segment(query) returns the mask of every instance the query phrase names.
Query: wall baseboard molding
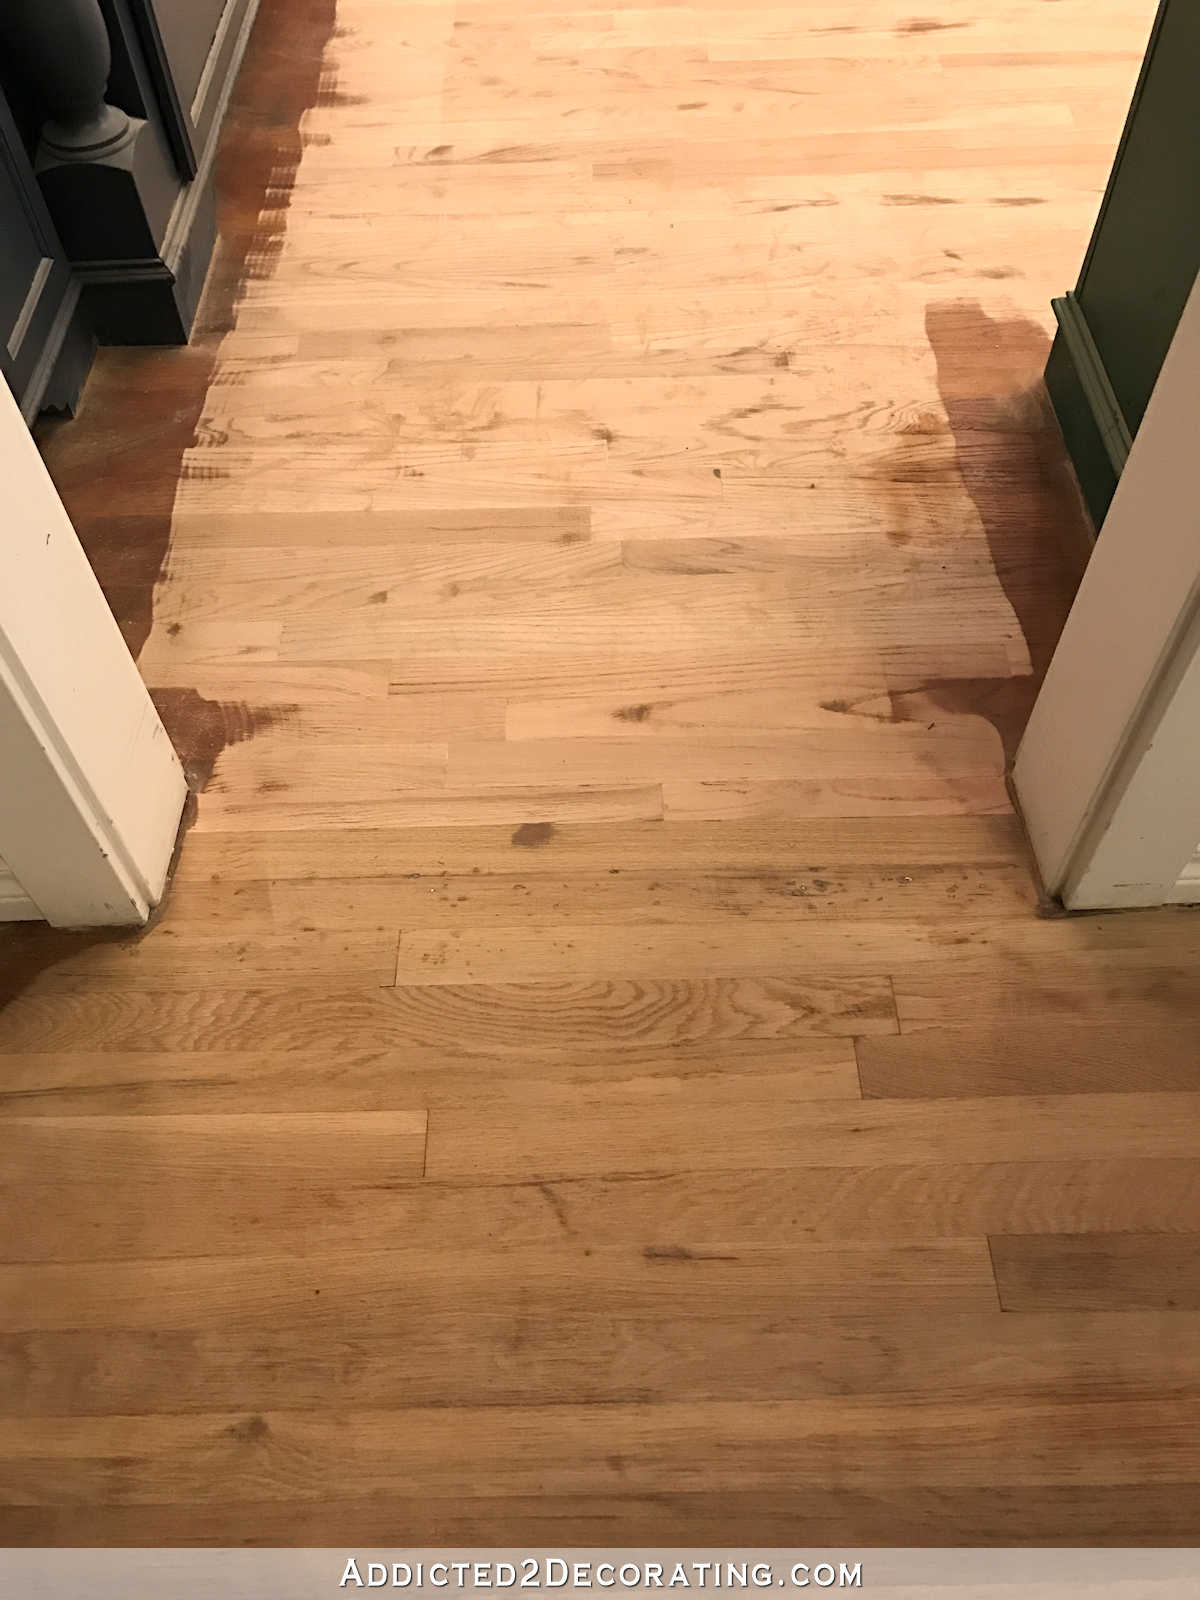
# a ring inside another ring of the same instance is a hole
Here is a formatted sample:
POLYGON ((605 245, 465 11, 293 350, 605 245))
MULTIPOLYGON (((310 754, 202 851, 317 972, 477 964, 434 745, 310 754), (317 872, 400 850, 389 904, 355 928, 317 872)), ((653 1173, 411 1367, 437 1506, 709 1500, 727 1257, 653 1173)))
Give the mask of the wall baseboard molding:
POLYGON ((189 114, 202 150, 209 150, 222 123, 230 95, 259 5, 259 0, 228 0, 218 24, 189 114))
POLYGON ((84 300, 99 341, 108 345, 176 345, 188 342, 215 245, 216 231, 212 165, 181 191, 163 249, 156 257, 94 262, 76 265, 76 274, 83 288, 84 300))
POLYGON ((79 282, 75 280, 70 285, 49 332, 40 358, 21 401, 22 413, 29 422, 43 409, 73 414, 93 359, 97 339, 83 304, 79 282))
POLYGON ((1095 528, 1100 530, 1133 441, 1079 302, 1071 292, 1051 302, 1059 325, 1045 369, 1046 385, 1095 528))

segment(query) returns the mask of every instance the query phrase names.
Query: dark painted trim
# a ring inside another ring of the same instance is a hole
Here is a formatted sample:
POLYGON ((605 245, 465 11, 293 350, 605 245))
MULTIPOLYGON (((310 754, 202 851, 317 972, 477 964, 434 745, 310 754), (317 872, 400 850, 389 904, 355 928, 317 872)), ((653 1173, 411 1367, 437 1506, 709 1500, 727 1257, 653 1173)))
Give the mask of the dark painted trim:
POLYGON ((228 0, 219 20, 194 102, 187 106, 181 101, 152 0, 102 0, 114 42, 114 100, 132 115, 157 119, 165 134, 181 178, 187 183, 199 177, 205 146, 219 127, 230 84, 242 56, 259 0, 228 0))
POLYGON ((196 179, 180 195, 168 224, 161 253, 176 279, 176 302, 186 319, 185 343, 197 310, 216 241, 215 172, 220 133, 233 88, 246 51, 259 6, 259 0, 229 0, 236 8, 237 26, 223 39, 220 28, 214 42, 214 53, 222 67, 216 90, 209 99, 209 114, 196 179))
POLYGON ((138 36, 164 126, 182 177, 187 181, 193 180, 199 171, 190 115, 181 103, 171 70, 152 0, 119 0, 128 9, 138 36))
POLYGON ((214 182, 211 168, 182 192, 167 237, 158 257, 90 262, 77 268, 88 309, 101 343, 127 345, 176 345, 186 343, 200 302, 216 239, 214 182))
POLYGON ((1096 533, 1101 529, 1119 478, 1103 433, 1070 346, 1060 324, 1045 367, 1045 384, 1096 533))
POLYGON ((234 78, 243 55, 258 6, 258 0, 228 0, 219 19, 189 114, 198 146, 204 149, 219 130, 234 78))
POLYGON ((26 302, 0 348, 1 380, 10 382, 26 420, 32 419, 45 404, 72 410, 90 365, 95 339, 80 304, 80 285, 74 277, 4 96, 0 93, 0 160, 7 170, 32 241, 42 256, 42 263, 31 282, 26 302))
POLYGON ((1113 471, 1118 478, 1124 469, 1132 444, 1132 436, 1079 302, 1073 292, 1051 302, 1059 327, 1061 338, 1075 370, 1080 388, 1113 471))
POLYGON ((74 413, 95 354, 97 339, 81 295, 81 285, 72 280, 56 315, 22 402, 21 409, 26 421, 31 423, 40 411, 47 410, 74 413))
MULTIPOLYGON (((258 0, 230 0, 230 25, 218 34, 206 76, 209 88, 206 135, 197 155, 195 178, 185 183, 175 169, 163 121, 156 117, 138 131, 142 157, 118 173, 103 175, 89 164, 43 176, 43 182, 63 218, 61 226, 80 230, 68 238, 86 306, 101 344, 155 345, 187 343, 196 314, 216 241, 215 162, 223 117, 257 12, 258 0), (104 215, 116 224, 97 235, 96 184, 106 184, 104 215)), ((109 5, 123 10, 127 0, 109 0, 109 5)))
POLYGON ((55 266, 53 258, 44 254, 29 284, 24 303, 13 324, 7 340, 7 354, 12 361, 18 359, 37 317, 38 311, 44 300, 46 288, 55 266))
POLYGON ((1132 136, 1167 13, 1169 0, 1160 1, 1109 178, 1080 272, 1076 289, 1051 302, 1059 326, 1045 370, 1045 382, 1096 531, 1100 531, 1132 445, 1132 434, 1080 301, 1122 170, 1122 161, 1132 136))

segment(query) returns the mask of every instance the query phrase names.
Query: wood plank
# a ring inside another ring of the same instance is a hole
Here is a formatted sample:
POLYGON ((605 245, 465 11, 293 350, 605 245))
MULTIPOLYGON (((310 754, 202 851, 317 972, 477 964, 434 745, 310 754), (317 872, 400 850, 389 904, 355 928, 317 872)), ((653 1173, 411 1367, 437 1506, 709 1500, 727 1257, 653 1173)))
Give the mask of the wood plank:
POLYGON ((643 1495, 637 1493, 438 1496, 401 1492, 346 1498, 206 1501, 162 1500, 128 1505, 102 1499, 82 1505, 0 1505, 0 1533, 11 1546, 80 1545, 284 1545, 302 1536, 320 1545, 388 1548, 397 1523, 413 1530, 413 1543, 427 1547, 502 1547, 514 1526, 530 1529, 530 1547, 603 1545, 682 1546, 694 1535, 703 1547, 738 1547, 742 1539, 764 1547, 935 1546, 944 1536, 959 1544, 1010 1546, 1016 1529, 1026 1545, 1128 1547, 1143 1539, 1155 1547, 1191 1546, 1200 1509, 1200 1484, 1125 1481, 1112 1485, 916 1485, 887 1482, 865 1489, 807 1486, 801 1498, 788 1488, 714 1493, 670 1490, 643 1495))
POLYGON ((815 1033, 774 1038, 732 1037, 709 1043, 663 1042, 621 1050, 582 1048, 567 1052, 464 1053, 455 1041, 372 1051, 352 1044, 338 1050, 333 1068, 329 1049, 299 1047, 291 1050, 51 1051, 0 1056, 0 1115, 174 1114, 193 1110, 236 1111, 384 1110, 414 1105, 514 1105, 538 1102, 557 1086, 566 1096, 594 1083, 638 1080, 651 1095, 658 1079, 670 1084, 734 1072, 767 1095, 772 1091, 764 1079, 778 1072, 809 1083, 813 1098, 859 1097, 853 1038, 815 1033))
MULTIPOLYGON (((983 676, 1005 678, 1027 671, 1028 658, 1024 643, 1004 636, 984 644, 975 639, 937 637, 849 642, 844 636, 779 641, 760 637, 758 649, 749 657, 742 642, 710 637, 702 660, 672 647, 669 636, 650 645, 644 635, 617 648, 611 638, 586 646, 560 639, 555 650, 545 636, 528 636, 483 650, 456 649, 444 632, 420 639, 410 629, 391 676, 393 692, 454 688, 491 694, 500 683, 510 699, 520 700, 543 696, 549 681, 557 696, 594 700, 599 695, 612 695, 615 709, 654 700, 654 696, 709 697, 744 691, 775 690, 799 697, 823 692, 835 672, 843 689, 866 683, 874 693, 881 678, 889 689, 910 689, 931 678, 983 676)), ((619 538, 630 520, 637 526, 681 517, 680 502, 623 500, 618 507, 622 520, 612 531, 619 538)), ((849 700, 842 715, 863 715, 869 725, 878 723, 882 709, 872 698, 857 713, 849 700)), ((775 510, 776 519, 791 515, 786 505, 775 510)), ((683 515, 690 523, 694 505, 689 502, 683 515)))
MULTIPOLYGON (((530 927, 515 919, 500 927, 464 921, 460 927, 404 928, 400 939, 396 981, 462 983, 576 981, 589 974, 735 977, 793 973, 838 976, 892 971, 904 1030, 961 1024, 970 1019, 1002 1018, 1022 991, 1028 1013, 1056 1016, 1067 1008, 1074 1019, 1184 1023, 1200 1014, 1200 977, 1186 939, 1173 949, 1166 924, 1161 937, 1148 927, 1144 945, 1094 947, 1087 936, 1057 933, 1035 918, 956 922, 951 930, 935 921, 837 919, 808 911, 804 894, 792 919, 743 918, 734 941, 722 916, 663 926, 646 921, 627 927, 618 943, 603 926, 551 918, 530 927)), ((834 881, 821 874, 796 879, 813 887, 834 881)))
POLYGON ((915 1032, 932 1027, 957 1026, 986 1019, 999 1024, 1022 1011, 1056 1020, 1064 1015, 1087 1022, 1154 1029, 1192 1026, 1200 1013, 1200 975, 1190 954, 1171 957, 1152 948, 1114 950, 1108 955, 1088 952, 1067 954, 1050 966, 1035 965, 1036 960, 998 965, 963 960, 952 974, 947 962, 918 962, 896 977, 896 995, 903 1031, 915 1032))
MULTIPOLYGON (((245 833, 192 832, 175 873, 174 887, 198 881, 274 881, 398 877, 414 871, 429 877, 493 873, 601 873, 616 865, 622 873, 666 870, 796 872, 888 871, 915 876, 920 868, 956 867, 985 870, 1025 865, 1028 857, 1019 822, 1010 812, 1004 815, 925 818, 811 818, 798 828, 792 820, 767 819, 716 824, 628 820, 617 823, 566 821, 538 831, 535 842, 501 823, 449 824, 365 830, 245 833)), ((554 821, 532 812, 529 821, 554 821)))
POLYGON ((965 814, 982 817, 1008 814, 1011 806, 1001 772, 992 771, 983 777, 957 775, 950 778, 891 776, 875 780, 838 776, 825 780, 665 780, 662 786, 665 817, 674 822, 736 822, 748 819, 787 819, 798 825, 826 818, 868 819, 939 818, 965 814))
POLYGON ((405 745, 391 744, 385 748, 365 742, 323 741, 315 755, 306 749, 303 755, 277 740, 259 740, 233 746, 224 756, 211 791, 214 797, 233 791, 246 809, 270 810, 294 799, 309 805, 340 805, 346 809, 405 798, 406 794, 440 789, 446 777, 447 746, 445 742, 417 742, 405 745))
POLYGON ((1193 1030, 1174 1024, 1118 1026, 1108 1019, 1099 1027, 1043 1017, 1032 1023, 1010 1018, 1001 1029, 989 1024, 929 1029, 888 1039, 862 1039, 857 1046, 862 1090, 867 1097, 930 1098, 1006 1095, 1189 1090, 1200 1081, 1200 1053, 1193 1030))
POLYGON ((758 740, 715 733, 700 746, 679 738, 542 739, 494 744, 481 740, 451 747, 448 771, 449 782, 495 781, 529 785, 567 781, 586 783, 603 781, 603 772, 627 782, 803 779, 814 776, 850 780, 902 780, 922 777, 931 763, 948 777, 985 773, 1003 760, 993 728, 974 719, 962 726, 930 730, 898 725, 868 746, 857 730, 831 729, 758 740))
POLYGON ((1094 1233, 1045 1236, 1008 1236, 991 1242, 998 1289, 1004 1310, 1023 1312, 1058 1309, 1085 1310, 1128 1310, 1141 1307, 1188 1311, 1200 1305, 1200 1242, 1195 1234, 1155 1235, 1094 1233))
MULTIPOLYGON (((617 866, 595 873, 480 873, 321 879, 320 910, 322 928, 357 928, 388 925, 403 929, 571 924, 582 914, 590 925, 676 924, 683 921, 793 923, 799 918, 937 921, 955 913, 998 919, 1028 917, 1037 897, 1025 867, 972 870, 948 866, 901 871, 789 872, 770 869, 754 873, 627 869, 617 866)), ((282 930, 304 923, 313 915, 314 895, 310 883, 269 884, 270 915, 282 930)))
POLYGON ((687 982, 597 979, 594 983, 493 986, 418 985, 382 988, 212 990, 159 992, 109 988, 100 996, 62 984, 19 997, 0 1012, 0 1047, 5 1051, 70 1049, 83 1044, 105 1050, 204 1050, 234 1047, 345 1050, 433 1048, 467 1055, 536 1057, 561 1050, 624 1052, 737 1040, 764 1041, 821 1036, 845 1037, 897 1028, 890 987, 885 979, 776 978, 687 982))
MULTIPOLYGON (((127 1173, 103 1187, 86 1173, 38 1190, 35 1221, 5 1237, 5 1256, 12 1261, 179 1259, 215 1254, 227 1259, 271 1251, 296 1257, 402 1248, 431 1239, 445 1252, 481 1252, 496 1243, 554 1249, 567 1237, 586 1247, 630 1247, 686 1261, 686 1251, 736 1253, 741 1246, 787 1248, 810 1242, 911 1242, 932 1239, 977 1240, 987 1234, 1100 1232, 1120 1226, 1164 1233, 1200 1231, 1200 1166, 1195 1159, 1134 1156, 1031 1161, 902 1163, 839 1167, 813 1164, 733 1170, 681 1170, 682 1160, 647 1175, 613 1172, 593 1177, 436 1180, 357 1184, 352 1173, 316 1162, 310 1178, 272 1179, 241 1166, 232 1178, 208 1163, 202 1208, 193 1188, 150 1170, 142 1177, 127 1173)), ((1 1192, 15 1206, 22 1191, 12 1185, 1 1192)), ((429 1113, 435 1129, 443 1113, 435 1104, 429 1113)))
MULTIPOLYGON (((352 1163, 358 1183, 420 1176, 423 1170, 427 1115, 421 1110, 400 1112, 111 1117, 8 1119, 0 1164, 0 1182, 13 1191, 58 1185, 51 1160, 60 1153, 70 1173, 72 1186, 93 1190, 92 1207, 103 1204, 106 1185, 119 1192, 125 1182, 145 1192, 187 1182, 196 1184, 201 1197, 206 1180, 234 1185, 250 1180, 272 1183, 329 1182, 341 1161, 352 1163)), ((93 1215, 92 1230, 101 1225, 93 1215)))
POLYGON ((1189 1385, 1200 1348, 1200 1319, 1186 1312, 1052 1313, 1007 1318, 995 1310, 942 1309, 932 1329, 927 1313, 896 1308, 889 1340, 881 1341, 869 1320, 818 1309, 766 1316, 748 1304, 732 1316, 717 1307, 678 1309, 679 1297, 698 1300, 706 1284, 689 1291, 693 1263, 664 1267, 658 1307, 649 1313, 614 1310, 599 1318, 580 1310, 549 1322, 507 1305, 481 1310, 470 1321, 453 1313, 400 1318, 397 1326, 382 1307, 348 1315, 346 1327, 307 1326, 305 1316, 258 1331, 249 1347, 234 1330, 208 1326, 175 1332, 111 1328, 104 1335, 105 1359, 97 1362, 95 1336, 85 1329, 0 1335, 0 1417, 147 1415, 162 1412, 244 1411, 439 1405, 659 1404, 666 1401, 779 1400, 867 1394, 911 1399, 932 1387, 965 1404, 1008 1398, 1087 1399, 1100 1386, 1117 1401, 1145 1398, 1166 1387, 1189 1385))
MULTIPOLYGON (((410 537, 426 544, 476 544, 482 537, 495 546, 506 542, 564 544, 584 541, 591 535, 589 507, 578 505, 550 506, 536 505, 525 507, 490 507, 477 510, 441 508, 418 512, 401 508, 385 514, 374 511, 342 519, 341 532, 358 547, 370 544, 393 545, 410 537)), ((288 550, 328 546, 330 531, 327 514, 317 511, 285 516, 244 515, 218 516, 205 509, 190 518, 182 512, 174 520, 175 535, 180 544, 206 551, 222 549, 240 552, 248 545, 278 547, 288 550)), ((218 365, 213 387, 247 385, 232 352, 218 365)), ((248 360, 248 372, 261 382, 271 370, 259 355, 248 360)), ((290 380, 305 386, 312 383, 312 373, 297 372, 295 363, 289 363, 290 380)), ((361 383, 370 381, 370 373, 350 374, 350 384, 361 392, 361 383)))
MULTIPOLYGON (((402 973, 414 964, 437 965, 434 981, 488 981, 498 976, 533 979, 550 976, 574 977, 605 970, 667 972, 760 973, 781 968, 822 972, 893 969, 915 1021, 937 1019, 940 1007, 968 1001, 967 985, 977 979, 981 1004, 993 989, 997 1005, 1005 988, 1027 982, 1031 996, 1063 1004, 1071 981, 1077 982, 1077 1002, 1069 1007, 1078 1020, 1085 1001, 1111 985, 1114 1002, 1124 993, 1178 1006, 1180 1018, 1193 1015, 1200 998, 1200 984, 1193 971, 1200 926, 1174 911, 1139 916, 1137 928, 1119 915, 1068 921, 1035 918, 957 919, 949 930, 926 921, 810 918, 802 904, 782 927, 769 918, 747 918, 735 945, 718 918, 659 930, 649 924, 629 930, 619 946, 588 922, 550 919, 536 931, 512 922, 501 931, 464 917, 460 928, 407 932, 401 944, 402 973), (1026 970, 1054 955, 1054 971, 1028 978, 1026 970)), ((823 871, 798 873, 793 881, 813 893, 793 897, 804 903, 834 883, 823 871)), ((896 896, 911 886, 897 882, 896 896)))
POLYGON ((214 790, 197 820, 196 833, 341 833, 343 837, 361 829, 374 834, 400 829, 464 827, 506 824, 509 835, 523 827, 586 821, 611 823, 659 820, 663 814, 662 789, 657 783, 535 787, 511 786, 402 789, 385 797, 359 796, 347 771, 334 780, 332 794, 314 800, 309 792, 293 750, 276 757, 283 767, 278 777, 258 780, 269 785, 264 791, 241 782, 214 790))
POLYGON ((159 922, 143 934, 119 939, 65 940, 42 927, 32 927, 10 946, 15 975, 23 971, 32 975, 26 992, 99 991, 110 998, 115 992, 132 995, 140 991, 263 990, 308 985, 359 990, 366 984, 387 984, 394 975, 397 935, 391 926, 330 931, 307 924, 281 932, 255 925, 231 930, 223 917, 214 924, 202 924, 197 932, 177 930, 170 922, 159 922))
POLYGON ((218 618, 269 613, 291 617, 360 611, 437 612, 455 600, 454 613, 501 605, 517 605, 532 592, 568 595, 582 588, 602 596, 610 581, 624 577, 620 546, 576 540, 545 545, 531 542, 423 545, 411 538, 391 547, 373 543, 357 548, 340 540, 335 546, 295 547, 245 545, 237 550, 173 550, 170 557, 171 589, 157 615, 168 624, 196 613, 218 618))
MULTIPOLYGON (((553 1317, 577 1314, 602 1302, 613 1312, 643 1313, 660 1305, 674 1257, 626 1247, 595 1249, 563 1240, 556 1247, 460 1252, 454 1275, 448 1278, 440 1249, 374 1249, 349 1257, 345 1253, 13 1265, 0 1267, 0 1331, 130 1328, 165 1331, 219 1326, 252 1338, 260 1328, 300 1319, 315 1335, 343 1333, 355 1307, 369 1307, 392 1327, 462 1311, 463 1305, 493 1311, 519 1307, 535 1295, 553 1317)), ((698 1295, 730 1296, 757 1305, 764 1314, 783 1315, 808 1285, 831 1313, 870 1314, 886 1303, 896 1307, 994 1309, 995 1289, 985 1241, 959 1240, 908 1244, 836 1243, 697 1254, 686 1279, 698 1295)))
POLYGON ((1104 1095, 946 1101, 804 1102, 790 1116, 785 1104, 748 1105, 740 1116, 711 1116, 703 1106, 690 1116, 685 1098, 670 1116, 653 1116, 631 1096, 616 1092, 606 1113, 583 1121, 560 1110, 531 1119, 490 1110, 474 1116, 469 1108, 444 1110, 432 1121, 426 1170, 430 1177, 508 1176, 550 1178, 583 1173, 654 1173, 680 1166, 687 1170, 812 1166, 832 1167, 935 1162, 950 1149, 960 1158, 1009 1161, 1054 1159, 1066 1146, 1085 1160, 1139 1156, 1186 1157, 1193 1151, 1200 1119, 1200 1094, 1104 1095))
POLYGON ((827 1487, 833 1474, 844 1487, 866 1491, 879 1484, 939 1485, 948 1478, 963 1487, 1032 1482, 1050 1486, 1108 1485, 1134 1476, 1162 1483, 1187 1483, 1194 1466, 1195 1401, 1178 1398, 1128 1402, 923 1404, 848 1398, 815 1401, 680 1403, 651 1406, 377 1410, 338 1412, 40 1419, 35 1431, 19 1420, 0 1419, 0 1457, 11 1503, 22 1504, 104 1499, 116 1504, 152 1504, 163 1496, 196 1502, 254 1498, 322 1501, 331 1464, 364 1495, 387 1494, 417 1480, 426 1495, 447 1496, 469 1471, 484 1492, 534 1495, 672 1492, 827 1487))
MULTIPOLYGON (((348 717, 352 717, 357 736, 400 745, 435 744, 450 737, 492 737, 503 731, 504 705, 501 697, 478 692, 388 695, 389 662, 357 663, 348 667, 326 662, 302 666, 258 659, 252 671, 245 662, 232 669, 227 664, 174 661, 156 663, 152 674, 154 690, 193 690, 224 705, 249 704, 269 714, 273 741, 289 745, 301 740, 327 739, 335 743, 344 738, 348 717)), ((292 751, 297 766, 302 753, 292 751)))

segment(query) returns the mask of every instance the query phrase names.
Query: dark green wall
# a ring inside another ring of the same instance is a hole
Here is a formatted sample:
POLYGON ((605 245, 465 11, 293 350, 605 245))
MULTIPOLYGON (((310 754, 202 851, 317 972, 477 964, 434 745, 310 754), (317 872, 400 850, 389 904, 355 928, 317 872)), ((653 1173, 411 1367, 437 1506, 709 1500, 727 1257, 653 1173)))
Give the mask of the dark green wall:
POLYGON ((1169 0, 1161 7, 1152 48, 1136 95, 1114 173, 1075 292, 1131 433, 1135 435, 1200 263, 1200 4, 1195 0, 1169 0))
POLYGON ((1162 0, 1110 181, 1074 294, 1054 303, 1061 327, 1047 369, 1047 383, 1096 525, 1100 527, 1123 464, 1123 454, 1138 427, 1200 265, 1200 0, 1162 0))

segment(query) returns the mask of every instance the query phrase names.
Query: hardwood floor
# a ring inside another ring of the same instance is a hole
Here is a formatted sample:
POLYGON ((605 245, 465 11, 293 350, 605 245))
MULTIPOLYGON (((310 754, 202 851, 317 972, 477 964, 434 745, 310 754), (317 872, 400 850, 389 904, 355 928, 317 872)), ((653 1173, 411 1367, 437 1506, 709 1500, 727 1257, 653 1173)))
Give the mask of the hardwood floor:
POLYGON ((46 457, 200 793, 163 916, 136 939, 6 932, 0 1032, 0 1533, 9 1543, 1200 1543, 1200 920, 1182 911, 1066 919, 1041 906, 1004 772, 1072 595, 1083 524, 1039 381, 1055 295, 1075 280, 1148 34, 1154 0, 1005 0, 919 12, 894 0, 816 0, 802 7, 575 0, 265 0, 222 148, 222 243, 196 342, 186 351, 106 351, 77 421, 43 429, 46 457))

